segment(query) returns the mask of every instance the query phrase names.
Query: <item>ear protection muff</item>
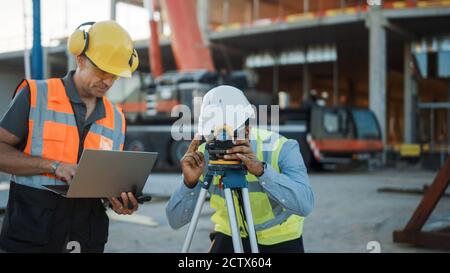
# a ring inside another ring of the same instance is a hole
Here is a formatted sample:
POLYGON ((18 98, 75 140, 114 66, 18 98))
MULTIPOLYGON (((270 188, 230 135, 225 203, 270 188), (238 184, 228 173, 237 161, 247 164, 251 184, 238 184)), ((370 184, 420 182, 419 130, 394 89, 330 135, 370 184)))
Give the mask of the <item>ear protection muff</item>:
MULTIPOLYGON (((87 31, 80 29, 84 26, 92 26, 97 22, 87 22, 78 26, 76 29, 71 35, 68 40, 68 49, 73 55, 78 56, 82 55, 88 50, 89 46, 89 30, 87 31)), ((139 64, 138 54, 136 50, 133 48, 128 64, 132 73, 136 70, 139 64)))
POLYGON ((81 29, 80 28, 84 26, 93 25, 96 23, 94 22, 87 22, 78 26, 76 30, 73 32, 69 38, 68 43, 68 48, 71 53, 76 56, 82 55, 88 48, 89 42, 89 33, 81 29))
POLYGON ((132 73, 136 70, 139 64, 139 61, 137 52, 134 48, 133 51, 133 52, 130 58, 129 63, 131 70, 132 73))

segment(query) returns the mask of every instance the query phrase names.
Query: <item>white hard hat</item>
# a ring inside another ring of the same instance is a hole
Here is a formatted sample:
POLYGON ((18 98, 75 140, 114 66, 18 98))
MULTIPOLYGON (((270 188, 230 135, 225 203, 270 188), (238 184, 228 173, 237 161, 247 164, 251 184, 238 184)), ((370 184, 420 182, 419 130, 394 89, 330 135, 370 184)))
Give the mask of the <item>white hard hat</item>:
POLYGON ((253 108, 242 91, 234 87, 225 85, 221 85, 210 90, 203 98, 198 125, 198 133, 204 136, 209 136, 216 127, 226 125, 234 130, 238 129, 240 127, 249 119, 255 117, 255 112, 253 108))

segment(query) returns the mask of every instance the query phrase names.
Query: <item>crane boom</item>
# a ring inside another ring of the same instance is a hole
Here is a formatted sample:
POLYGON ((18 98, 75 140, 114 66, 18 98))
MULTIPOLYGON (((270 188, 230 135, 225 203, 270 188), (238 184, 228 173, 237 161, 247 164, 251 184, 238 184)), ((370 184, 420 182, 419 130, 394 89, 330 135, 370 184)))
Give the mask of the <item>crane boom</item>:
POLYGON ((183 72, 199 70, 215 71, 214 65, 211 54, 210 49, 205 45, 199 28, 195 6, 195 2, 192 0, 165 0, 165 4, 169 22, 171 29, 171 37, 172 49, 175 59, 178 71, 183 72))

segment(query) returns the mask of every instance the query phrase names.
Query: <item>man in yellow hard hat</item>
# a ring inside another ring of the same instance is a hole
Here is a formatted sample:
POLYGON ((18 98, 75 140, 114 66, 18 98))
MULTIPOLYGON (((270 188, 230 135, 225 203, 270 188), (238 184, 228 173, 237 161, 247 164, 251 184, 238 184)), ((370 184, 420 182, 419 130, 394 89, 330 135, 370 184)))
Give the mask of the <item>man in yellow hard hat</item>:
POLYGON ((68 49, 76 57, 77 69, 68 73, 64 78, 56 78, 44 80, 23 80, 16 89, 8 110, 0 122, 0 171, 12 174, 8 205, 0 236, 0 251, 13 252, 63 252, 71 250, 83 252, 103 252, 107 241, 109 220, 105 212, 106 203, 110 203, 114 211, 120 214, 132 214, 138 207, 138 203, 132 193, 122 193, 121 197, 122 201, 114 197, 106 200, 96 198, 68 199, 46 190, 42 185, 63 185, 70 183, 76 172, 78 162, 84 149, 122 150, 125 136, 125 121, 123 113, 104 96, 118 77, 131 77, 132 72, 137 68, 138 58, 131 39, 127 31, 114 21, 82 23, 73 33, 68 40, 68 49), (133 208, 128 208, 129 201, 133 204, 133 208), (84 30, 85 26, 90 26, 89 30, 84 30))

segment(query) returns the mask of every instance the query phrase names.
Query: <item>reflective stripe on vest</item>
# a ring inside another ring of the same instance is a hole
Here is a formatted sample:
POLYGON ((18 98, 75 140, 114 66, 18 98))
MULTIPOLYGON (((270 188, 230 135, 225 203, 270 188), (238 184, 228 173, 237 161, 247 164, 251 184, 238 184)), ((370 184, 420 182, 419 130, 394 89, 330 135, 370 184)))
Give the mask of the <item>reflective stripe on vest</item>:
MULTIPOLYGON (((61 79, 49 79, 47 80, 24 80, 16 90, 16 93, 28 84, 30 96, 29 132, 24 153, 29 155, 36 156, 51 160, 74 164, 78 162, 79 136, 75 116, 64 86, 61 79)), ((115 150, 122 150, 125 137, 125 121, 123 113, 106 98, 106 97, 102 97, 105 108, 105 117, 92 124, 84 142, 84 149, 115 150)), ((65 185, 66 183, 49 174, 44 175, 26 176, 13 176, 13 179, 16 183, 36 188, 43 189, 42 185, 65 185)))
MULTIPOLYGON (((257 232, 258 243, 265 245, 270 245, 299 238, 302 233, 304 218, 286 211, 280 204, 269 197, 260 184, 257 177, 249 173, 246 177, 247 179, 253 218, 257 232)), ((251 141, 252 148, 256 153, 259 160, 269 163, 278 172, 280 172, 278 161, 279 155, 283 145, 287 139, 275 133, 269 131, 256 128, 252 128, 251 133, 255 140, 251 141)), ((223 190, 218 187, 219 177, 215 177, 210 188, 211 199, 210 200, 211 207, 216 210, 211 219, 215 224, 215 230, 231 236, 228 217, 223 190)), ((199 147, 199 151, 205 154, 205 159, 208 163, 208 153, 205 153, 205 145, 203 144, 199 147)), ((240 226, 243 227, 243 223, 240 211, 236 211, 240 226)), ((247 237, 246 232, 241 227, 241 237, 247 237)), ((237 204, 237 197, 234 195, 235 204, 237 204)), ((199 180, 203 181, 204 174, 199 180)))

